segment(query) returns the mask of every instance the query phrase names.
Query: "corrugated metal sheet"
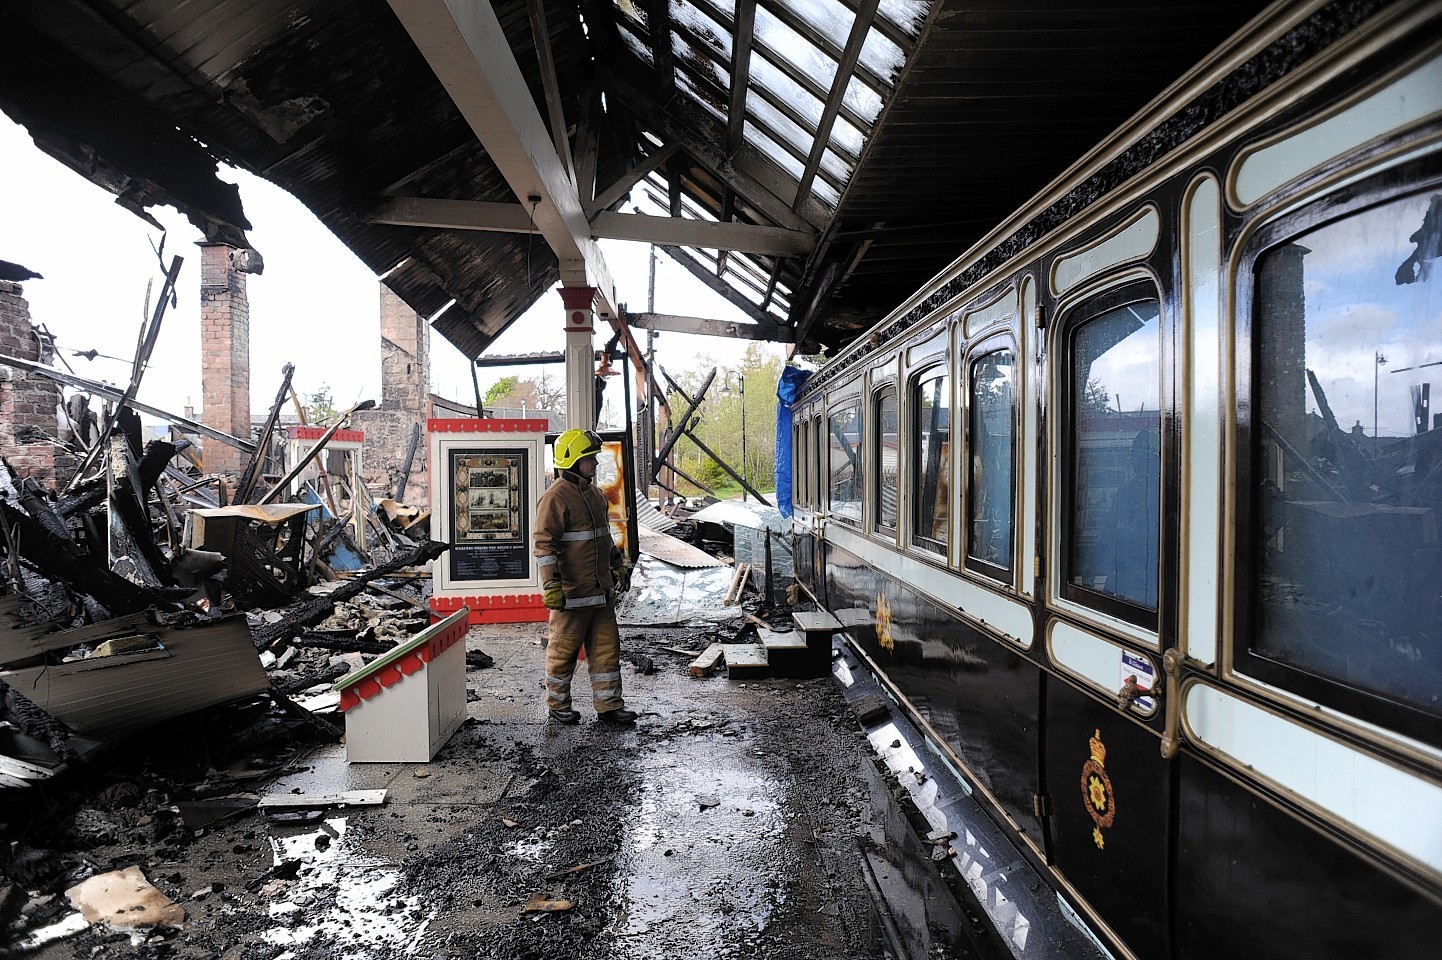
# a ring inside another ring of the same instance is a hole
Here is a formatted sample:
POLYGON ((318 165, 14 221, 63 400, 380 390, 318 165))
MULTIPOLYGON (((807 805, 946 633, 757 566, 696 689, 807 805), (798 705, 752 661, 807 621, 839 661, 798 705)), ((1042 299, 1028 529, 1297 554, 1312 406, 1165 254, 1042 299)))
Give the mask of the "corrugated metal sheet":
POLYGON ((54 665, 0 671, 0 678, 77 733, 105 740, 118 738, 192 711, 265 692, 269 685, 243 616, 222 619, 184 630, 157 628, 149 634, 158 638, 162 649, 152 652, 113 655, 54 665))

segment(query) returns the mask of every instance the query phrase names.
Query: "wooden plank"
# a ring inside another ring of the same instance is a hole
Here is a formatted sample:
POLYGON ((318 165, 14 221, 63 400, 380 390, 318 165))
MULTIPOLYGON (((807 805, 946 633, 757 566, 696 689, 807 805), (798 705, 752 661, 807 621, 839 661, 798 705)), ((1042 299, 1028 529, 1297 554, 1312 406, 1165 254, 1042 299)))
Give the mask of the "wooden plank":
POLYGON ((721 644, 723 654, 726 664, 728 678, 733 680, 766 677, 769 673, 769 665, 764 645, 752 643, 739 643, 737 644, 721 644))
POLYGON ((384 788, 377 790, 361 790, 332 793, 310 794, 275 794, 262 797, 256 805, 261 808, 278 809, 296 809, 337 806, 371 806, 384 804, 387 792, 384 788))
POLYGON ((694 677, 708 677, 713 673, 723 658, 723 649, 720 643, 712 643, 690 664, 689 669, 690 675, 694 677))
POLYGON ((797 612, 793 614, 793 619, 798 629, 808 632, 825 630, 832 632, 840 631, 843 627, 841 623, 836 618, 826 611, 815 611, 797 612))

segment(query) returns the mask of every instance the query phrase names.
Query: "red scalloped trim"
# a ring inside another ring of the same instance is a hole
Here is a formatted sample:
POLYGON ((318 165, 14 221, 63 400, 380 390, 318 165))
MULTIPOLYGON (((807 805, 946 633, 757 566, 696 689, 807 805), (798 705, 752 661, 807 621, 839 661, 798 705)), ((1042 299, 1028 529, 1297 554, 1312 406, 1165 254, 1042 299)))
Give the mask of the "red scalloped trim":
MULTIPOLYGON (((312 426, 291 425, 287 427, 287 436, 293 440, 319 440, 324 436, 328 428, 312 426)), ((333 436, 331 442, 337 441, 359 443, 364 443, 364 432, 356 429, 340 429, 333 436)))
POLYGON ((383 690, 400 682, 406 677, 422 671, 424 667, 465 637, 470 625, 468 621, 459 622, 430 638, 425 645, 400 658, 368 677, 351 686, 343 687, 341 691, 340 711, 344 712, 377 695, 383 690))
POLYGON ((549 427, 548 420, 541 418, 458 418, 456 419, 427 419, 427 431, 433 433, 483 433, 506 432, 528 432, 545 433, 549 427))
POLYGON ((459 597, 432 597, 429 602, 434 623, 464 607, 470 607, 468 624, 542 622, 549 618, 549 610, 545 608, 542 595, 538 593, 511 595, 507 594, 459 597))

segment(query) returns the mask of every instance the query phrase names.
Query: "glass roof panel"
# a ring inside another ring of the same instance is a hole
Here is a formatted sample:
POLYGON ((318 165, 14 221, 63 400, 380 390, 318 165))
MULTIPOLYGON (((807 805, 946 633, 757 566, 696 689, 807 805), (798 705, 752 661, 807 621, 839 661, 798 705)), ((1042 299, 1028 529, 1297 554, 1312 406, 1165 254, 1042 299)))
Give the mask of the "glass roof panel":
POLYGON ((755 36, 770 49, 810 77, 823 87, 829 89, 837 71, 837 63, 766 9, 758 6, 755 19, 755 36))
POLYGON ((868 127, 874 123, 882 108, 882 98, 872 87, 857 76, 852 76, 849 80, 842 102, 868 127))
POLYGON ((814 197, 829 209, 835 209, 840 199, 839 192, 826 179, 818 177, 814 179, 811 189, 814 197))
POLYGON ((931 4, 930 0, 880 0, 878 14, 910 37, 916 37, 923 26, 931 4))
POLYGON ((744 138, 769 158, 778 166, 789 174, 797 183, 804 172, 804 164, 749 121, 744 124, 744 138))
POLYGON ((705 12, 686 0, 670 0, 670 14, 673 26, 684 28, 715 50, 724 62, 729 63, 731 56, 733 38, 731 32, 723 27, 705 12))
POLYGON ((715 90, 700 87, 689 72, 679 69, 676 73, 676 82, 678 87, 688 96, 703 107, 720 122, 724 124, 726 120, 725 115, 727 106, 718 104, 712 101, 716 98, 715 90))
POLYGON ((654 66, 653 55, 649 43, 633 32, 625 22, 618 22, 618 34, 624 46, 644 63, 649 66, 654 66))
POLYGON ((873 28, 868 32, 859 57, 859 62, 878 77, 883 79, 890 88, 906 59, 902 50, 878 30, 873 28))
POLYGON ((855 18, 851 10, 837 0, 787 0, 786 6, 813 28, 832 42, 837 50, 844 50, 855 18))
POLYGON ((729 70, 718 64, 704 47, 700 47, 697 42, 677 33, 672 33, 672 51, 678 63, 694 71, 699 75, 708 79, 716 86, 716 92, 724 95, 730 88, 729 70))
POLYGON ((778 109, 759 95, 753 87, 747 94, 746 107, 748 118, 762 125, 777 138, 792 146, 803 156, 808 156, 815 141, 815 132, 804 130, 778 109))
POLYGON ((832 150, 828 149, 823 152, 820 167, 831 179, 840 184, 845 184, 849 179, 853 168, 852 164, 841 159, 832 150))
POLYGON ((823 102, 793 80, 764 55, 753 51, 750 74, 752 83, 767 89, 786 102, 810 121, 810 127, 814 130, 819 124, 823 109, 823 102))
POLYGON ((849 157, 853 160, 859 158, 865 138, 862 132, 848 122, 845 118, 838 116, 833 124, 829 146, 841 155, 849 157))

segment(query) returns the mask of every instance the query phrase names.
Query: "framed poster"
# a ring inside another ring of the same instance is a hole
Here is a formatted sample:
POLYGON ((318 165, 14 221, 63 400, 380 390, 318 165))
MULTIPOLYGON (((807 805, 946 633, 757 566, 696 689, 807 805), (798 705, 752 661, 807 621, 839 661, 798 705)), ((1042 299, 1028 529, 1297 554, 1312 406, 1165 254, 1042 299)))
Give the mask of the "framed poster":
POLYGON ((545 469, 545 419, 458 418, 428 420, 433 536, 452 545, 433 565, 432 616, 444 617, 464 606, 470 608, 470 623, 544 621, 547 617, 531 540, 545 469))
POLYGON ((530 512, 525 498, 529 491, 529 452, 522 449, 476 450, 450 450, 448 475, 452 485, 448 540, 454 545, 448 555, 453 579, 475 581, 524 579, 529 573, 530 512))

